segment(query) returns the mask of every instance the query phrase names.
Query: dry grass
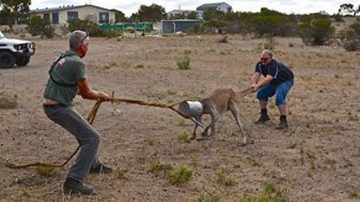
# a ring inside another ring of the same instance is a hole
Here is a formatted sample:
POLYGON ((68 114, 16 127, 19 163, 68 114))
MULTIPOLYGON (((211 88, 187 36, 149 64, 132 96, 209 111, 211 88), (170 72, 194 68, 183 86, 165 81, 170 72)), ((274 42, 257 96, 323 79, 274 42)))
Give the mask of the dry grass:
MULTIPOLYGON (((273 38, 275 57, 292 67, 295 74, 295 85, 289 94, 288 107, 290 129, 282 131, 276 130, 279 114, 272 98, 269 104, 270 123, 262 126, 253 124, 259 115, 258 103, 254 95, 249 95, 239 100, 240 117, 246 130, 256 143, 241 148, 237 135, 238 130, 230 113, 225 113, 218 122, 216 135, 205 141, 193 141, 185 144, 187 137, 179 138, 183 133, 192 131, 193 123, 169 110, 132 105, 103 103, 93 125, 101 134, 100 159, 114 168, 115 172, 108 175, 92 175, 87 178, 88 182, 95 187, 97 194, 93 196, 74 196, 64 198, 60 191, 70 165, 56 175, 49 177, 40 175, 33 169, 12 170, 0 163, 0 199, 6 201, 192 201, 239 201, 242 196, 251 196, 256 199, 260 199, 265 182, 271 181, 279 194, 286 187, 286 196, 291 201, 350 201, 358 194, 360 170, 359 144, 360 90, 359 74, 360 54, 356 52, 347 52, 337 47, 306 47, 299 38, 273 38), (173 172, 172 182, 165 176, 173 172), (182 165, 190 165, 181 172, 182 165)), ((151 102, 166 103, 204 98, 217 88, 231 87, 237 91, 245 89, 251 82, 254 66, 267 39, 254 39, 233 34, 227 43, 218 43, 219 36, 198 36, 152 38, 148 37, 134 39, 124 38, 120 41, 113 39, 92 38, 88 56, 84 59, 88 69, 88 79, 94 89, 110 93, 114 90, 116 97, 138 99, 151 102), (191 68, 185 71, 178 69, 176 62, 182 55, 191 58, 191 68)), ((63 129, 49 120, 41 108, 42 93, 48 77, 47 72, 49 65, 58 51, 68 48, 65 39, 37 39, 37 50, 28 67, 0 70, 0 84, 9 94, 6 98, 17 103, 16 108, 0 109, 0 156, 18 163, 45 162, 63 162, 77 146, 76 140, 63 129)), ((76 97, 74 103, 76 109, 85 117, 95 102, 76 97)), ((204 116, 204 122, 208 125, 209 118, 204 116)))

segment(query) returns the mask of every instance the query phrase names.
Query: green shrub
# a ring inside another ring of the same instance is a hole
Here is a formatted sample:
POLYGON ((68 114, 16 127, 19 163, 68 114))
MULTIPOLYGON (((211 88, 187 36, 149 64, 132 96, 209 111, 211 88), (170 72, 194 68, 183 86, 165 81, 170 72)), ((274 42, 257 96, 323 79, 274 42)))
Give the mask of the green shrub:
POLYGON ((202 194, 198 197, 198 198, 193 201, 198 202, 220 202, 220 197, 216 195, 202 194))
POLYGON ((176 63, 179 69, 183 70, 187 70, 190 69, 190 58, 186 55, 183 57, 179 58, 179 59, 176 63))
POLYGON ((355 199, 360 199, 360 190, 354 190, 349 193, 350 198, 355 199))
POLYGON ((76 30, 82 30, 88 32, 90 36, 99 37, 105 37, 109 38, 116 37, 120 35, 118 32, 110 30, 104 30, 96 23, 89 20, 86 20, 77 19, 67 22, 69 23, 68 27, 68 31, 72 32, 76 30))
POLYGON ((355 51, 360 50, 360 22, 356 22, 352 24, 347 28, 341 32, 340 33, 340 39, 345 50, 350 51, 355 51))
POLYGON ((234 186, 238 183, 230 176, 229 177, 229 172, 227 170, 223 169, 220 169, 222 170, 216 172, 217 178, 216 182, 222 185, 230 187, 234 186))
POLYGON ((199 25, 201 24, 197 24, 191 27, 187 30, 189 34, 190 33, 195 34, 199 34, 204 32, 204 30, 203 26, 199 25))
POLYGON ((39 35, 44 36, 45 36, 48 38, 53 38, 55 29, 51 25, 50 20, 45 18, 41 18, 40 16, 33 16, 35 17, 31 17, 29 22, 26 28, 29 33, 33 36, 39 35))
POLYGON ((243 198, 240 199, 239 202, 285 202, 289 201, 289 198, 287 192, 276 187, 272 184, 268 182, 265 182, 264 186, 262 191, 258 197, 252 196, 250 196, 243 198))
POLYGON ((38 174, 42 176, 49 177, 53 176, 57 174, 58 174, 58 172, 55 168, 55 167, 48 166, 44 166, 40 165, 35 168, 35 169, 38 174))
POLYGON ((184 143, 190 143, 191 141, 190 137, 189 136, 186 132, 184 132, 179 135, 179 140, 184 143))
POLYGON ((154 173, 167 172, 173 169, 171 165, 167 164, 161 164, 160 162, 153 160, 152 161, 151 159, 150 164, 149 172, 154 173))
POLYGON ((192 181, 193 172, 187 167, 186 166, 182 166, 179 170, 169 173, 166 177, 167 180, 170 184, 175 185, 183 184, 189 182, 191 179, 192 181))
POLYGON ((319 45, 324 45, 333 37, 335 32, 335 28, 331 26, 331 21, 329 17, 319 17, 321 18, 311 19, 313 20, 303 22, 299 27, 300 33, 300 35, 303 41, 306 45, 314 45, 312 46, 319 45))

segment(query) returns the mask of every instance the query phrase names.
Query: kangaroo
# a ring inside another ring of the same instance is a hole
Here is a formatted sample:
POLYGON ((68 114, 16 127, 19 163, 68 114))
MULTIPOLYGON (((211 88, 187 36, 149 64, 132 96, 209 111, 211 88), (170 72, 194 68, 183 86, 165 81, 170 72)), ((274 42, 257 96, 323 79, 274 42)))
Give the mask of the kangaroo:
MULTIPOLYGON (((243 129, 239 116, 239 110, 236 103, 238 99, 238 97, 234 90, 230 88, 224 88, 215 90, 213 94, 206 98, 199 101, 203 107, 203 111, 198 117, 194 117, 198 122, 202 123, 201 120, 202 115, 206 114, 210 114, 211 118, 211 121, 209 125, 205 127, 204 131, 202 134, 203 137, 207 137, 209 129, 211 129, 210 136, 215 135, 215 124, 223 112, 230 110, 235 119, 243 138, 242 139, 242 144, 247 144, 247 137, 243 129)), ((196 139, 196 130, 199 124, 195 124, 191 139, 196 139)))

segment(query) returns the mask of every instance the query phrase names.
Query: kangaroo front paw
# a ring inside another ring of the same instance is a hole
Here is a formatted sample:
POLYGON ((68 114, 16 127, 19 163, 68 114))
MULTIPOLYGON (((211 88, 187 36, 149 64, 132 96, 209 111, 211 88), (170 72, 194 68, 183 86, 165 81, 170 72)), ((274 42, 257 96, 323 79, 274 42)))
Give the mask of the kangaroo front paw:
POLYGON ((208 135, 208 134, 205 130, 201 135, 203 137, 209 136, 208 135))

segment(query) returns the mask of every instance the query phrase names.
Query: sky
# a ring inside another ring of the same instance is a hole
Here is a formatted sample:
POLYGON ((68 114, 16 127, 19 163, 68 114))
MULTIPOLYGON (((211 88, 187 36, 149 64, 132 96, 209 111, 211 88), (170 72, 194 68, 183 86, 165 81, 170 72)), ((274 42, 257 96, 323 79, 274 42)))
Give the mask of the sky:
POLYGON ((149 6, 154 3, 163 7, 167 13, 175 9, 188 10, 196 10, 197 7, 205 3, 227 2, 232 7, 234 11, 245 12, 259 12, 262 7, 288 14, 294 13, 295 14, 300 14, 315 13, 323 10, 329 14, 336 14, 341 4, 346 3, 351 3, 357 8, 360 4, 360 0, 221 0, 217 1, 201 0, 140 0, 136 1, 132 0, 121 1, 111 0, 64 0, 60 1, 48 0, 31 0, 30 10, 31 9, 53 8, 66 5, 78 5, 91 4, 109 9, 116 9, 121 11, 128 17, 130 17, 132 13, 136 13, 141 5, 149 6))

